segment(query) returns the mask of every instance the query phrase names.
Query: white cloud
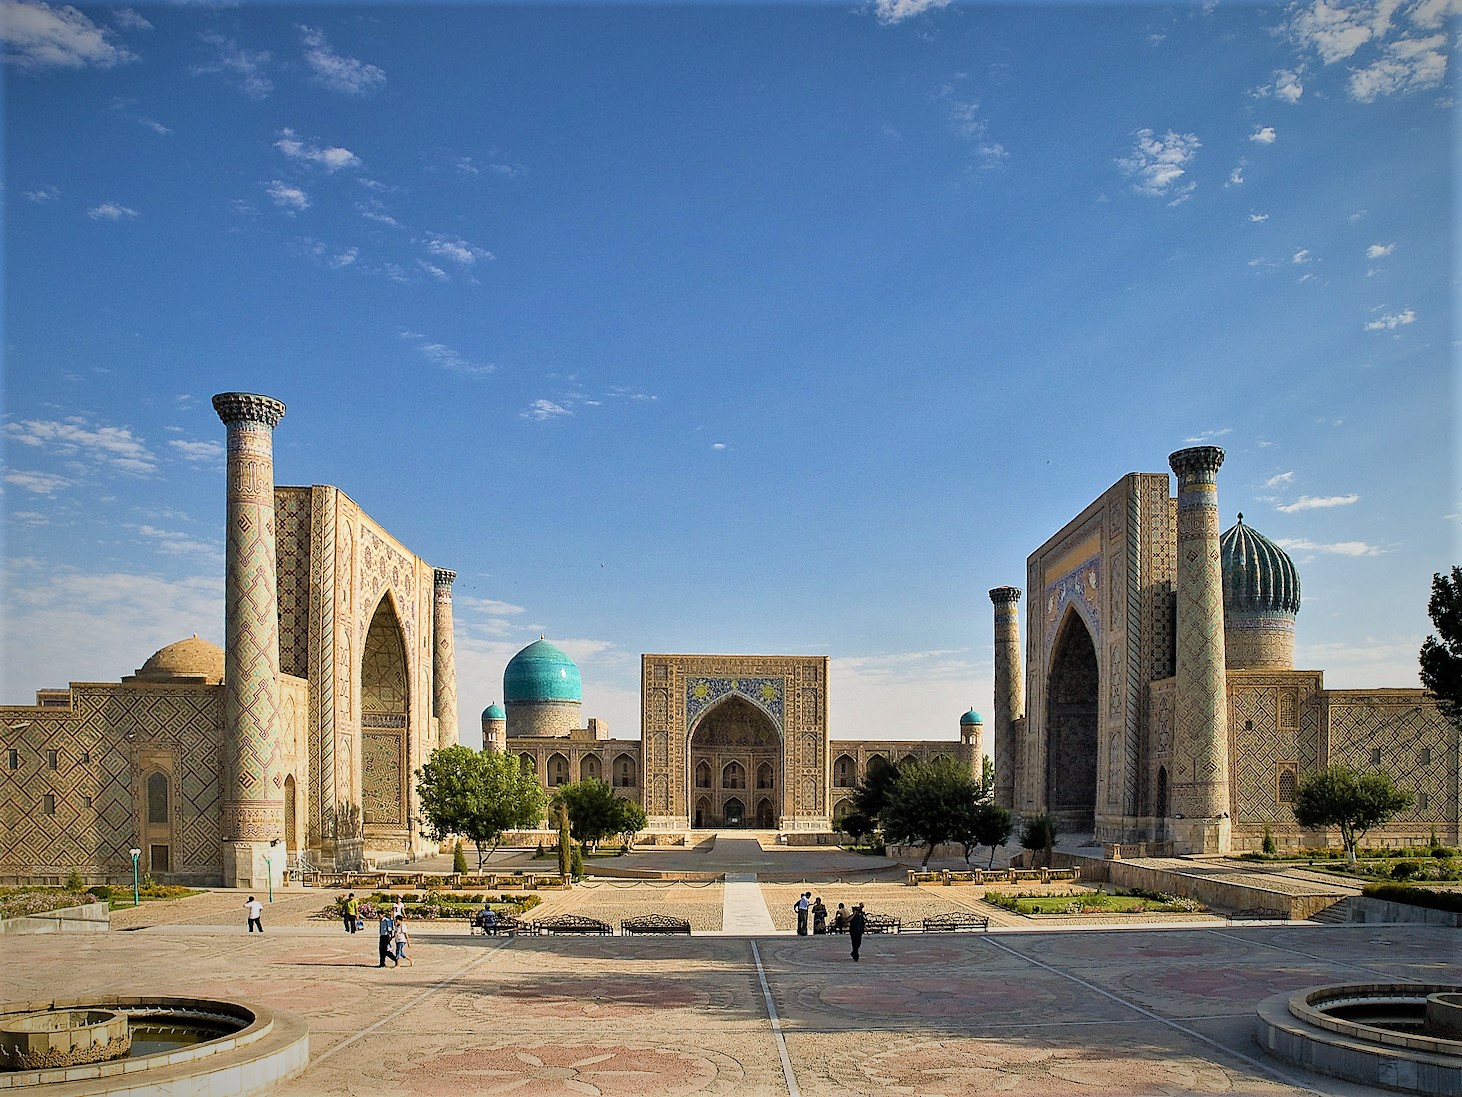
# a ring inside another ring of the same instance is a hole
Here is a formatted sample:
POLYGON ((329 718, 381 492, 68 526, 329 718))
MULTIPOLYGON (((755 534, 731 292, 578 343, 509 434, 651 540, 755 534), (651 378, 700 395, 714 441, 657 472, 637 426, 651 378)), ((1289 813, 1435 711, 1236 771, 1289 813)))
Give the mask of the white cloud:
POLYGON ((460 607, 466 607, 480 612, 488 616, 507 616, 518 615, 526 612, 526 608, 494 599, 482 598, 468 596, 454 598, 454 604, 460 607))
POLYGON ((192 462, 208 463, 221 462, 225 455, 224 445, 215 441, 199 441, 176 439, 168 441, 168 445, 176 450, 183 459, 192 462))
POLYGON ((1319 543, 1304 539, 1295 539, 1277 538, 1276 543, 1287 551, 1306 551, 1348 556, 1377 556, 1383 554, 1384 550, 1364 542, 1354 541, 1327 543, 1319 543))
MULTIPOLYGON (((955 649, 831 657, 828 675, 836 684, 829 697, 829 726, 837 729, 840 737, 905 740, 932 739, 958 743, 958 718, 981 698, 993 693, 993 668, 990 663, 972 659, 969 652, 955 649)), ((985 752, 993 754, 992 730, 993 718, 986 712, 985 752)), ((831 750, 835 756, 842 738, 832 740, 831 750)))
POLYGON ((1292 503, 1276 505, 1276 510, 1286 514, 1315 509, 1325 509, 1351 505, 1357 502, 1361 496, 1352 494, 1323 497, 1302 496, 1292 503))
POLYGON ((1265 486, 1271 488, 1292 482, 1295 474, 1292 470, 1277 474, 1265 481, 1265 486))
POLYGON ((1214 439, 1220 438, 1232 433, 1233 428, 1221 428, 1223 429, 1204 431, 1196 435, 1182 439, 1186 444, 1204 444, 1214 439))
POLYGON ((153 24, 135 10, 128 8, 118 8, 111 12, 112 21, 121 27, 133 30, 153 30, 153 24))
POLYGON ((1405 38, 1386 45, 1384 56, 1370 65, 1352 72, 1347 86, 1351 96, 1359 102, 1370 102, 1383 95, 1404 94, 1439 85, 1445 77, 1447 62, 1447 40, 1445 35, 1437 34, 1424 39, 1405 38))
POLYGON ((999 143, 988 139, 988 126, 984 119, 978 116, 979 105, 978 101, 956 100, 950 103, 949 112, 950 123, 956 134, 971 146, 979 159, 981 168, 995 168, 1009 156, 1008 151, 999 143))
POLYGON ((335 269, 342 269, 355 263, 358 259, 359 249, 353 246, 339 251, 327 260, 328 265, 335 269))
POLYGON ((543 421, 571 415, 570 411, 562 406, 550 400, 541 398, 532 402, 527 409, 519 413, 520 417, 538 421, 543 421))
POLYGON ((1416 319, 1415 311, 1409 307, 1400 312, 1385 314, 1365 324, 1365 331, 1372 331, 1393 330, 1397 327, 1412 324, 1416 319))
POLYGON ((1395 243, 1385 244, 1373 244, 1369 246, 1366 252, 1367 258, 1373 260, 1391 255, 1395 247, 1395 243))
POLYGON ((1462 13, 1458 0, 1421 0, 1408 6, 1401 0, 1356 0, 1352 2, 1318 0, 1297 6, 1287 26, 1291 38, 1301 50, 1313 50, 1325 65, 1355 59, 1346 87, 1352 98, 1365 103, 1384 95, 1404 94, 1439 85, 1446 76, 1447 38, 1442 29, 1445 19, 1462 13))
POLYGON ((723 451, 728 448, 727 444, 719 442, 712 443, 711 448, 716 451, 723 451))
POLYGON ((337 54, 331 48, 320 30, 302 25, 299 29, 305 47, 304 57, 316 80, 330 89, 348 94, 363 95, 386 84, 385 72, 375 65, 337 54))
POLYGON ((951 0, 873 0, 874 11, 878 21, 887 25, 896 24, 904 20, 931 10, 947 7, 951 0))
POLYGON ((1292 264, 1301 265, 1307 264, 1313 261, 1311 253, 1308 249, 1300 249, 1294 253, 1291 259, 1292 264))
POLYGON ((136 60, 135 56, 110 40, 111 32, 97 26, 77 8, 70 6, 53 7, 45 3, 20 3, 15 0, 0 0, 0 39, 5 43, 5 60, 26 71, 37 71, 48 68, 83 68, 89 66, 105 68, 136 60))
POLYGON ((1133 182, 1134 190, 1141 194, 1156 197, 1174 195, 1179 203, 1191 195, 1194 184, 1179 184, 1202 144, 1195 134, 1179 134, 1170 130, 1160 136, 1151 129, 1144 128, 1134 133, 1135 141, 1131 154, 1116 161, 1117 165, 1133 182))
POLYGON ((52 185, 44 185, 33 190, 21 192, 27 200, 38 203, 57 200, 60 196, 60 190, 52 185))
POLYGON ((292 212, 308 209, 311 203, 309 197, 302 189, 276 179, 266 185, 267 192, 276 205, 292 212))
POLYGON ((1304 90, 1299 72, 1288 70, 1278 70, 1274 75, 1273 93, 1276 98, 1292 104, 1298 102, 1304 90))
POLYGON ((462 239, 453 239, 441 236, 433 235, 427 240, 427 248, 432 254, 465 266, 473 265, 480 259, 490 260, 495 257, 488 251, 462 239))
POLYGON ((483 377, 493 372, 495 368, 494 364, 473 362, 450 346, 430 340, 419 332, 401 331, 401 338, 416 345, 419 352, 428 362, 442 369, 472 377, 483 377))
POLYGON ((198 556, 220 565, 224 562, 222 550, 217 544, 199 540, 189 534, 143 524, 132 527, 141 535, 152 541, 158 551, 171 555, 181 555, 198 556))
POLYGON ((214 33, 200 36, 204 43, 213 47, 217 54, 216 59, 207 64, 194 66, 190 71, 195 75, 219 74, 233 79, 244 93, 252 98, 263 99, 273 92, 274 85, 266 70, 271 60, 271 54, 266 51, 252 51, 241 47, 233 40, 214 33))
POLYGON ((1254 131, 1249 138, 1250 142, 1268 145, 1274 143, 1277 139, 1277 134, 1275 128, 1268 126, 1263 127, 1256 127, 1254 131))
POLYGON ((1243 175, 1245 164, 1241 161, 1230 173, 1225 185, 1229 187, 1233 187, 1242 186, 1245 181, 1243 175))
POLYGON ((1400 0, 1361 0, 1352 4, 1341 0, 1333 4, 1317 0, 1297 9, 1289 25, 1290 34, 1301 47, 1314 50, 1326 65, 1347 59, 1374 38, 1383 37, 1391 30, 1391 18, 1400 0))
POLYGON ((138 211, 113 202, 108 201, 88 210, 88 216, 95 220, 108 220, 117 221, 125 219, 134 219, 140 216, 138 211))
POLYGON ((445 282, 450 281, 450 277, 446 271, 441 268, 422 259, 418 259, 415 264, 423 271, 437 280, 445 282))
POLYGON ((284 128, 274 146, 288 158, 317 165, 332 173, 348 167, 358 167, 362 164, 357 156, 349 150, 342 147, 323 147, 302 141, 292 128, 284 128))
POLYGON ((142 474, 154 472, 157 466, 156 458, 141 440, 125 427, 93 426, 80 416, 64 420, 27 420, 5 424, 5 437, 12 442, 40 449, 55 456, 88 458, 121 471, 142 474))
POLYGON ((1252 223, 1262 223, 1267 221, 1270 216, 1268 213, 1250 213, 1248 216, 1248 220, 1252 223))
POLYGON ((50 497, 71 484, 70 480, 58 475, 32 471, 17 470, 9 472, 4 476, 6 482, 33 493, 50 497))
POLYGON ((356 207, 363 218, 379 223, 399 228, 399 223, 395 217, 387 213, 379 201, 372 200, 367 203, 358 203, 356 207))

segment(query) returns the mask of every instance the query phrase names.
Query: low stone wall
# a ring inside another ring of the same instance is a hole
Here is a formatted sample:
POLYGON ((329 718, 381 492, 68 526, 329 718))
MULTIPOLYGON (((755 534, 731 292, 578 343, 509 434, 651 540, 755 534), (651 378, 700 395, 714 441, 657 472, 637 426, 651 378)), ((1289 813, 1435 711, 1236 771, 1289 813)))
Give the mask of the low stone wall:
POLYGON ((109 904, 105 902, 94 902, 46 912, 0 920, 0 936, 11 935, 71 932, 107 932, 111 927, 109 904))
POLYGON ((1346 908, 1349 921, 1355 923, 1414 923, 1458 927, 1462 927, 1462 914, 1363 896, 1357 896, 1350 899, 1346 908))

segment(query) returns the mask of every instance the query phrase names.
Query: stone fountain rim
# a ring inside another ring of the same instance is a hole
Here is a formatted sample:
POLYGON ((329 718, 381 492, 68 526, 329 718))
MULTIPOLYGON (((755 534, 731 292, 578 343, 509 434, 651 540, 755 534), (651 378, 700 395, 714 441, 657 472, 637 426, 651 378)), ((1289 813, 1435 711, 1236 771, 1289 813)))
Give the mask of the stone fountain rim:
POLYGON ((1462 984, 1389 983, 1349 983, 1307 988, 1287 996, 1288 1012, 1299 1020, 1349 1038, 1374 1045, 1381 1045, 1462 1060, 1462 1042, 1438 1037, 1405 1034, 1333 1016, 1316 1007, 1350 1001, 1403 1000, 1423 1002, 1433 994, 1462 994, 1462 984))

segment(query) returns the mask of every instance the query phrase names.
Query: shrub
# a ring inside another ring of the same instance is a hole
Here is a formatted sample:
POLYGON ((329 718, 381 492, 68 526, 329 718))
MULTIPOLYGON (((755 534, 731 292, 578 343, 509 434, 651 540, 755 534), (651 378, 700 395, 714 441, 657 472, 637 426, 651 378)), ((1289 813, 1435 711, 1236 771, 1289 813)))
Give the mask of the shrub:
POLYGON ((1462 913, 1462 893, 1434 891, 1425 888, 1394 884, 1377 884, 1367 886, 1362 890, 1365 896, 1382 900, 1458 913, 1462 913))
POLYGON ((1437 845, 1431 851, 1431 857, 1442 860, 1450 859, 1456 855, 1456 851, 1449 847, 1437 845))
POLYGON ((100 901, 106 901, 110 900, 114 890, 111 886, 104 884, 91 885, 88 890, 90 894, 100 901))
POLYGON ((461 840, 457 840, 454 845, 453 852, 453 872, 458 875, 467 873, 468 868, 465 854, 461 840))
POLYGON ((1396 880, 1404 880, 1415 876, 1422 872, 1421 868, 1414 860, 1400 861, 1391 868, 1390 876, 1396 880))
POLYGON ((583 855, 581 847, 578 843, 574 843, 571 847, 570 854, 570 873, 575 880, 582 879, 584 875, 584 864, 583 855))
POLYGON ((1274 855, 1277 851, 1277 845, 1269 826, 1265 825, 1263 833, 1262 846, 1262 852, 1267 855, 1274 855))
POLYGON ((85 886, 79 873, 75 868, 69 873, 65 887, 68 892, 79 893, 85 890, 85 886))
POLYGON ((545 849, 543 842, 539 841, 537 844, 535 855, 535 859, 541 859, 546 856, 545 849))

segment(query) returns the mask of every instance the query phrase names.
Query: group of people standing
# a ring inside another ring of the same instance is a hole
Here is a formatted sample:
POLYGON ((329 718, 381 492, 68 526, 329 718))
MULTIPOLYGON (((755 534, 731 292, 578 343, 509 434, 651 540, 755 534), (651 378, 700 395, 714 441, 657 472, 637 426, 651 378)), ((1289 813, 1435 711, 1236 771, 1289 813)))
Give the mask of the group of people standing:
MULTIPOLYGON (((410 936, 406 927, 406 917, 403 903, 397 898, 389 913, 380 918, 378 930, 379 967, 384 968, 388 959, 398 968, 403 960, 410 966, 413 962, 408 953, 410 945, 410 936)), ((342 919, 347 933, 356 933, 364 928, 359 912, 359 904, 352 891, 347 897, 342 907, 342 919)))
POLYGON ((808 936, 810 920, 812 935, 848 933, 852 947, 852 959, 858 962, 861 943, 866 922, 862 903, 854 903, 850 911, 843 903, 838 903, 829 927, 829 912, 821 896, 814 897, 811 891, 801 894, 794 905, 797 921, 797 935, 808 936))

